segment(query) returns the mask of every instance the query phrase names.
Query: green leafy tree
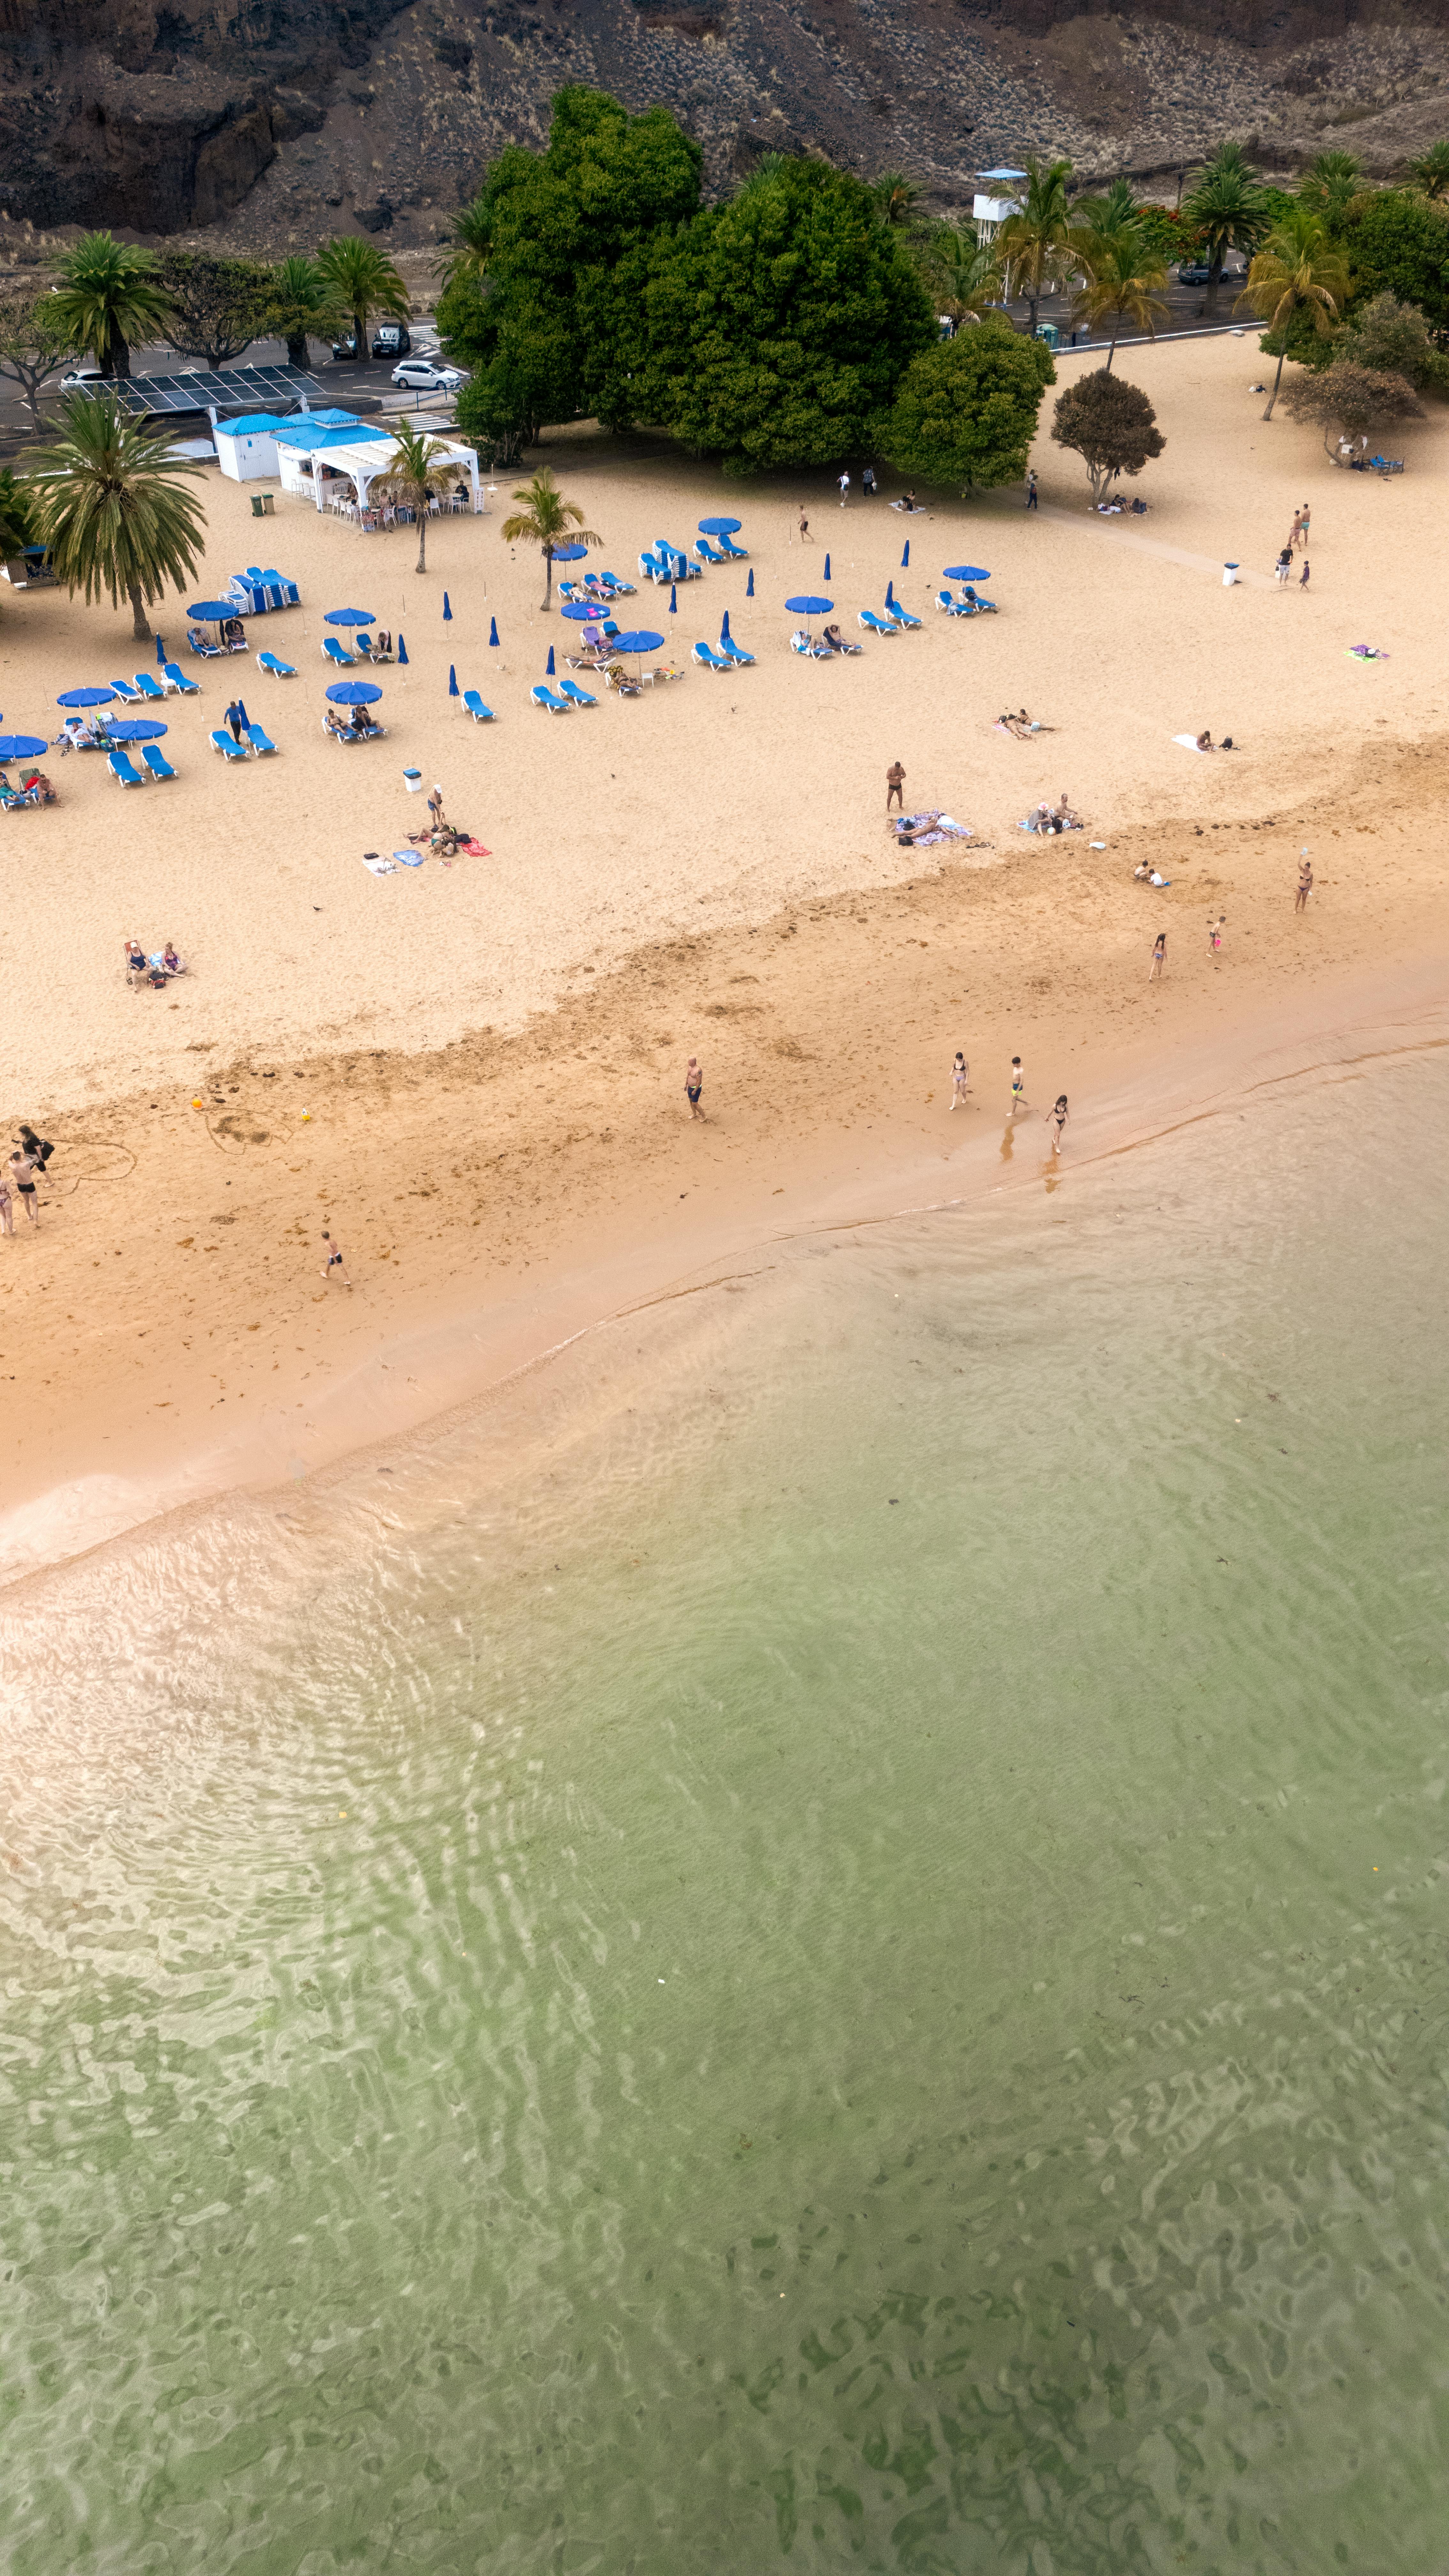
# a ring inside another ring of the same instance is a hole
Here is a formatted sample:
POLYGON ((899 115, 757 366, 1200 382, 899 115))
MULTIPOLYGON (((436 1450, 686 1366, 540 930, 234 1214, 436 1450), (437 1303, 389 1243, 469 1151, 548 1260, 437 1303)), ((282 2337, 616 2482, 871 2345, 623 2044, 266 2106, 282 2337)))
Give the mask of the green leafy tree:
POLYGON ((369 321, 375 316, 407 321, 411 308, 407 287, 393 261, 374 244, 358 236, 345 235, 332 239, 321 253, 316 265, 339 305, 350 315, 357 359, 366 358, 369 321))
POLYGON ((73 354, 75 343, 55 312, 55 295, 48 290, 38 294, 12 294, 0 298, 0 376, 20 386, 37 435, 43 432, 44 422, 40 406, 41 390, 73 354))
POLYGON ((172 307, 166 335, 175 351, 203 359, 209 367, 220 367, 238 358, 267 328, 267 309, 273 289, 273 273, 269 265, 257 261, 168 250, 159 260, 159 275, 172 307))
POLYGON ((1073 321, 1095 332, 1110 317, 1112 328, 1106 369, 1112 368, 1117 336, 1125 319, 1154 339, 1156 321, 1169 309, 1159 290, 1166 284, 1166 268, 1147 248, 1140 227, 1129 221, 1109 229, 1090 225, 1079 228, 1076 237, 1085 275, 1072 307, 1073 321))
POLYGON ((1367 301, 1384 292, 1421 309, 1432 333, 1449 333, 1449 210, 1416 190, 1382 190, 1357 198, 1344 223, 1340 245, 1349 263, 1355 297, 1367 301))
POLYGON ((1333 356, 1368 370, 1403 377, 1415 388, 1449 392, 1449 358, 1434 346, 1422 311, 1385 293, 1351 307, 1349 324, 1334 348, 1333 356))
POLYGON ((1067 159, 1045 164, 1027 158, 1027 186, 1018 206, 1004 221, 996 238, 997 252, 1018 291, 1027 295, 1030 331, 1035 332, 1041 294, 1077 266, 1072 253, 1073 219, 1066 188, 1073 166, 1067 159))
POLYGON ((964 491, 1022 481, 1045 387, 1057 380, 1046 343, 1018 332, 1005 320, 990 319, 916 355, 907 368, 881 429, 880 446, 902 473, 960 485, 964 491))
POLYGON ((879 175, 872 185, 871 191, 882 221, 888 225, 910 227, 918 221, 921 196, 920 186, 900 171, 889 171, 879 175))
POLYGON ((1182 205, 1183 220, 1207 255, 1209 274, 1203 312, 1215 315, 1222 271, 1229 250, 1253 253, 1269 228, 1270 218, 1265 199, 1238 146, 1229 143, 1208 163, 1182 205))
POLYGON ((1103 194, 1085 194, 1072 201, 1071 211, 1074 224, 1085 229, 1108 233, 1118 230, 1125 224, 1138 220, 1141 211, 1136 204, 1130 182, 1120 177, 1103 194))
POLYGON ((1333 455, 1332 432, 1352 437, 1371 434, 1392 421, 1423 417, 1423 407, 1411 383, 1402 375, 1371 369, 1346 358, 1339 358, 1324 372, 1296 377, 1283 396, 1283 408, 1296 420, 1321 426, 1326 451, 1333 455))
POLYGON ((18 557, 33 540, 27 494, 17 482, 11 467, 0 468, 0 560, 8 561, 18 557))
MULTIPOLYGON (((1310 208, 1299 204, 1269 233, 1250 266, 1247 284, 1234 309, 1248 305, 1281 336, 1296 314, 1306 314, 1317 331, 1327 336, 1340 320, 1348 293, 1348 272, 1341 249, 1330 242, 1322 218, 1310 208)), ((1286 340, 1279 346, 1277 373, 1263 418, 1270 421, 1281 384, 1286 340)))
POLYGON ((958 324, 970 318, 980 318, 1002 300, 1004 280, 994 245, 981 245, 973 232, 946 219, 931 226, 921 237, 917 254, 917 266, 938 313, 958 324))
POLYGON ((900 229, 881 224, 869 190, 854 177, 815 160, 794 159, 656 245, 645 306, 648 351, 636 387, 636 414, 669 428, 694 450, 722 455, 730 472, 833 463, 873 446, 872 426, 889 406, 909 360, 938 341, 938 324, 900 229))
POLYGON ((460 212, 452 229, 444 272, 446 287, 460 282, 480 284, 487 278, 493 254, 494 232, 492 205, 486 188, 479 191, 460 212))
POLYGON ((131 349, 138 342, 168 338, 173 309, 154 258, 147 252, 117 242, 108 231, 86 234, 55 261, 54 323, 72 349, 90 355, 107 377, 125 379, 131 374, 131 349))
POLYGON ((1409 176, 1414 188, 1433 204, 1449 198, 1449 139, 1441 139, 1409 163, 1409 176))
POLYGON ((1081 376, 1060 395, 1055 406, 1051 434, 1053 441, 1081 455, 1088 471, 1093 502, 1098 504, 1110 483, 1124 473, 1135 477, 1145 463, 1163 453, 1165 441, 1155 425, 1155 412, 1147 394, 1104 369, 1081 376))
POLYGON ((457 470, 446 445, 422 433, 402 419, 391 428, 395 444, 394 459, 383 475, 375 479, 374 488, 415 511, 419 534, 419 549, 416 570, 420 576, 426 572, 426 533, 430 487, 445 476, 451 481, 457 470))
POLYGON ((1299 200, 1320 216, 1330 237, 1338 237, 1351 207, 1362 192, 1362 165, 1356 155, 1341 149, 1321 152, 1310 164, 1300 185, 1299 200))
POLYGON ((154 438, 139 425, 116 394, 102 392, 72 396, 62 408, 60 441, 33 454, 23 480, 35 542, 47 545, 55 575, 73 594, 81 588, 88 603, 106 592, 115 606, 123 595, 132 605, 134 639, 144 642, 152 633, 145 609, 163 596, 168 580, 183 591, 193 580, 205 544, 202 497, 188 485, 203 470, 196 460, 175 456, 170 433, 154 438))
POLYGON ((1147 247, 1169 266, 1187 257, 1194 246, 1191 230, 1180 210, 1149 201, 1135 207, 1133 219, 1141 229, 1147 247))
POLYGON ((270 294, 264 318, 265 334, 285 340, 289 365, 304 369, 309 365, 309 340, 328 343, 347 325, 347 310, 315 258, 294 254, 282 260, 271 274, 270 294))
POLYGON ((505 541, 538 544, 544 557, 546 572, 546 594, 542 607, 547 612, 551 607, 553 557, 559 546, 581 539, 586 544, 601 544, 598 534, 584 526, 582 509, 564 499, 549 469, 538 470, 527 485, 515 490, 512 497, 524 507, 504 521, 501 532, 505 541))
POLYGON ((541 154, 514 145, 499 154, 467 216, 481 258, 456 252, 437 317, 445 349, 473 374, 457 415, 467 434, 506 456, 537 436, 541 425, 592 414, 616 426, 641 416, 636 379, 644 358, 644 303, 653 246, 699 212, 702 155, 663 107, 635 117, 602 93, 571 85, 555 94, 548 145, 541 154))

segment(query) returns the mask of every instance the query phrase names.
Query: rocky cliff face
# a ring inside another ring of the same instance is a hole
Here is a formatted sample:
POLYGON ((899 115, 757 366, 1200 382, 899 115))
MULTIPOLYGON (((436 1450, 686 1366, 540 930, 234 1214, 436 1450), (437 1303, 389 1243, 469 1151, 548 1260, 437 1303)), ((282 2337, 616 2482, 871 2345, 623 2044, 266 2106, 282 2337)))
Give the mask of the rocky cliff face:
POLYGON ((502 141, 542 139, 552 93, 565 79, 598 83, 637 107, 662 99, 699 135, 712 188, 724 187, 766 148, 817 149, 864 172, 904 167, 945 205, 967 197, 975 169, 1032 152, 1068 152, 1083 173, 1174 174, 1227 134, 1258 134, 1264 161, 1283 169, 1325 144, 1350 144, 1379 173, 1449 128, 1449 0, 1366 0, 1292 0, 1143 0, 1127 15, 1056 0, 243 0, 0 0, 0 211, 39 227, 107 223, 147 237, 211 230, 239 248, 275 251, 350 226, 390 234, 399 248, 429 243, 502 141))

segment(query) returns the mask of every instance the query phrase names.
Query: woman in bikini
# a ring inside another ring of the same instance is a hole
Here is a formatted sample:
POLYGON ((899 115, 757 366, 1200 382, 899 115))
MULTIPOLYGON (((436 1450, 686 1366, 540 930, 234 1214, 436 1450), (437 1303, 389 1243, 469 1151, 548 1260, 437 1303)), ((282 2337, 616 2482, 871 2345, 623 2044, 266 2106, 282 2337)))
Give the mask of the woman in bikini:
POLYGON ((1064 1128, 1068 1120, 1068 1097, 1064 1094, 1058 1096, 1047 1123, 1054 1128, 1052 1144, 1053 1155, 1059 1155, 1064 1128))
POLYGON ((952 1097, 950 1106, 953 1111, 963 1103, 969 1091, 969 1066, 963 1052, 958 1050, 955 1056, 952 1072, 952 1097))
POLYGON ((1165 971, 1165 956, 1166 932, 1158 933, 1154 944, 1149 972, 1149 981, 1161 979, 1165 971))

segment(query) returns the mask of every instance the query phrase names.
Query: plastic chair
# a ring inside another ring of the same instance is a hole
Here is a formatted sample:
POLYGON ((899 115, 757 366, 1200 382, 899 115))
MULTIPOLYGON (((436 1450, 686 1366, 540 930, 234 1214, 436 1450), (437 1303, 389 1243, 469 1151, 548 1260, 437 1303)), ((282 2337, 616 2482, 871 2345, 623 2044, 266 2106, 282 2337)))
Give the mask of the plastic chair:
POLYGON ((261 671, 269 677, 287 677, 296 676, 295 667, 286 664, 275 654, 265 651, 259 651, 256 658, 261 671))
POLYGON ((259 755, 274 754, 277 748, 259 725, 252 723, 247 726, 248 737, 254 754, 259 755))
POLYGON ((328 637, 322 644, 323 656, 336 666, 350 669, 355 667, 355 657, 344 650, 335 637, 328 637))
POLYGON ((532 687, 531 696, 533 703, 548 712, 568 712, 572 711, 568 700, 557 695, 544 684, 537 684, 532 687))
POLYGON ((210 740, 213 748, 227 760, 245 760, 251 756, 250 751, 234 741, 229 731, 222 727, 211 731, 210 740))
POLYGON ((137 773, 126 753, 118 748, 108 752, 108 765, 111 773, 123 787, 139 786, 144 783, 141 774, 137 773))
POLYGON ((110 685, 117 698, 126 704, 135 705, 141 702, 139 690, 132 684, 120 679, 113 679, 110 685))
POLYGON ((717 652, 706 641, 699 641, 692 647, 692 659, 718 673, 728 673, 733 666, 730 661, 717 652))
POLYGON ((144 671, 135 674, 135 686, 141 700, 161 701, 170 693, 167 687, 158 681, 152 673, 144 671))
POLYGON ((172 690, 184 695, 200 693, 200 685, 183 672, 178 664, 169 661, 163 667, 163 677, 171 683, 172 690))
POLYGON ((158 745, 148 743, 142 747, 141 755, 146 769, 152 777, 161 780, 173 779, 177 773, 165 758, 158 745))
POLYGON ((725 660, 737 668, 750 667, 754 665, 755 657, 740 647, 733 638, 729 637, 722 640, 718 650, 725 660))
POLYGON ((858 624, 876 635, 893 635, 899 631, 894 625, 866 608, 858 613, 858 624))
POLYGON ((574 707, 587 708, 596 706, 597 700, 572 681, 560 681, 558 694, 574 707))
POLYGON ((904 610, 899 604, 892 602, 887 605, 885 614, 898 630, 920 629, 921 619, 904 610))
POLYGON ((475 723, 495 721, 494 712, 485 704, 476 688, 463 691, 463 704, 475 723))

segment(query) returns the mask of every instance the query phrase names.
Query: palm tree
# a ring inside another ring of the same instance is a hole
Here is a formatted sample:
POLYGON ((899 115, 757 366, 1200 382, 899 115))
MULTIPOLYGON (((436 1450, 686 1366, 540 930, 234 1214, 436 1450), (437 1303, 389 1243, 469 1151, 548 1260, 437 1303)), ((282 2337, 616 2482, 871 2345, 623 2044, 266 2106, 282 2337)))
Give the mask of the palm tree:
POLYGON ((1338 231, 1353 200, 1360 192, 1361 164, 1357 156, 1343 150, 1331 150, 1318 154, 1309 167, 1300 186, 1298 199, 1321 217, 1331 235, 1338 231))
POLYGON ((1004 265, 1014 272, 1029 301, 1029 329, 1035 333, 1038 305, 1044 286, 1054 280, 1064 265, 1070 266, 1072 226, 1066 187, 1073 165, 1066 159, 1044 165, 1028 158, 1026 191, 1015 211, 1002 224, 994 246, 1004 265))
POLYGON ((163 336, 174 311, 151 254, 116 241, 107 230, 87 234, 57 258, 52 319, 71 347, 93 356, 105 377, 125 379, 131 374, 131 344, 163 336))
POLYGON ((888 227, 914 224, 921 193, 919 186, 905 174, 898 171, 887 171, 877 177, 871 190, 882 222, 888 227))
POLYGON ((926 283, 941 313, 957 325, 968 317, 978 319, 1003 296, 1002 268, 994 244, 982 245, 971 231, 944 219, 925 235, 919 256, 926 283))
POLYGON ((406 285, 392 261, 371 243, 356 235, 333 238, 321 253, 317 265, 337 301, 351 314, 356 358, 366 358, 368 321, 375 314, 406 321, 411 309, 406 285))
POLYGON ((1414 188, 1432 202, 1438 202, 1449 193, 1449 138, 1435 143, 1424 153, 1409 163, 1409 177, 1414 188))
POLYGON ((1130 183, 1120 178, 1112 182, 1103 196, 1083 196, 1073 202, 1072 212, 1075 223, 1101 232, 1114 231, 1136 218, 1137 208, 1130 183))
POLYGON ((1341 252, 1330 243, 1322 218, 1311 208, 1295 202, 1271 230, 1251 263, 1246 287, 1234 309, 1248 303, 1271 332, 1281 336, 1274 386, 1262 418, 1270 421, 1281 384, 1288 328, 1297 310, 1310 311, 1315 330, 1325 336, 1339 319, 1348 291, 1347 265, 1341 252))
POLYGON ((583 526, 583 512, 564 498, 555 485, 551 472, 546 468, 538 470, 527 486, 515 490, 512 497, 526 507, 503 522, 502 535, 505 540, 539 544, 546 564, 546 596, 542 605, 545 612, 550 608, 553 558, 557 546, 577 536, 586 544, 602 543, 597 533, 583 526))
POLYGON ((1198 236, 1208 255, 1209 276, 1203 313, 1214 315, 1223 266, 1229 248, 1254 252, 1270 221, 1262 194, 1236 145, 1222 147, 1182 203, 1182 217, 1198 236))
POLYGON ((303 254, 286 257, 274 271, 274 293, 264 318, 268 332, 286 341, 288 364, 305 370, 309 362, 308 340, 330 341, 347 319, 344 304, 325 277, 317 260, 303 254))
POLYGON ((1086 275, 1072 308, 1073 324, 1085 321, 1093 331, 1110 315, 1113 324, 1106 370, 1111 371, 1118 333, 1124 316, 1155 339, 1155 321, 1169 309, 1158 290, 1166 284, 1166 267, 1148 247, 1140 226, 1129 222, 1110 230, 1093 227, 1079 230, 1076 238, 1086 275))
POLYGON ((373 488, 383 489, 395 500, 415 509, 419 528, 419 551, 416 569, 419 576, 426 571, 425 553, 430 477, 456 464, 445 444, 430 438, 403 421, 397 421, 391 430, 395 443, 395 459, 373 488))
POLYGON ((26 497, 17 484, 12 469, 0 467, 0 560, 8 561, 20 556, 31 541, 29 519, 26 497))
POLYGON ((486 274, 493 254, 494 238, 494 206, 485 188, 462 208, 454 223, 445 271, 445 285, 449 288, 466 278, 480 284, 486 274))
POLYGON ((161 599, 168 580, 182 591, 193 581, 205 544, 202 499, 184 481, 203 471, 198 461, 176 456, 171 433, 151 437, 113 392, 76 395, 61 407, 61 441, 33 453, 24 477, 24 491, 35 540, 48 548, 54 573, 73 593, 81 587, 88 603, 108 591, 114 606, 123 594, 132 606, 134 639, 145 642, 152 634, 145 607, 161 599))

